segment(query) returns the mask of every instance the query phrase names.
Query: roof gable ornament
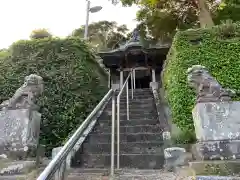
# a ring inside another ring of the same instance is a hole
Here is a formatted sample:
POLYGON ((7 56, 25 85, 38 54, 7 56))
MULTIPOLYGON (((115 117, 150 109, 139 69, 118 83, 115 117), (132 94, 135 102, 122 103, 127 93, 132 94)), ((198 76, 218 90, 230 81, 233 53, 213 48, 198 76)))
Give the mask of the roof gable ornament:
POLYGON ((132 42, 140 41, 140 34, 137 28, 136 27, 133 31, 131 40, 129 41, 132 42))

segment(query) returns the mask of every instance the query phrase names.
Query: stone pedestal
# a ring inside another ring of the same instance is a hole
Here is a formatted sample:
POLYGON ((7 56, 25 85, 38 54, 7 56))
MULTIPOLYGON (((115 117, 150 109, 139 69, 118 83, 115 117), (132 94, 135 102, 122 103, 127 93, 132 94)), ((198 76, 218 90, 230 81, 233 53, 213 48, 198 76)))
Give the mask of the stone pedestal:
POLYGON ((218 159, 216 160, 233 159, 240 159, 240 102, 236 101, 231 101, 229 102, 214 102, 198 103, 193 110, 193 117, 196 135, 198 141, 195 146, 195 153, 196 158, 201 159, 207 160, 207 159, 211 160, 218 159))
POLYGON ((182 166, 185 164, 186 154, 186 150, 184 148, 176 147, 172 147, 164 149, 165 166, 166 169, 169 170, 173 170, 177 168, 175 167, 182 166))
POLYGON ((39 138, 40 128, 41 114, 36 111, 28 109, 16 109, 12 110, 8 109, 3 109, 5 110, 0 111, 0 154, 5 154, 9 157, 10 155, 10 158, 17 158, 23 159, 31 153, 32 152, 33 154, 36 150, 39 138))

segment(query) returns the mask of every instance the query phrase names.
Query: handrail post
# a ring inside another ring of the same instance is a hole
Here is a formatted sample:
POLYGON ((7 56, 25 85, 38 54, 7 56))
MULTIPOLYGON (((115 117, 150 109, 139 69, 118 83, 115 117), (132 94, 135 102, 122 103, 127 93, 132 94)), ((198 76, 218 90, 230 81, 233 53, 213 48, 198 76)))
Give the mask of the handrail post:
POLYGON ((135 80, 136 76, 136 71, 137 70, 133 69, 133 73, 134 85, 134 90, 136 87, 136 78, 135 80))
POLYGON ((131 70, 131 86, 132 96, 132 100, 133 98, 133 70, 131 70))
POLYGON ((117 169, 121 168, 120 167, 120 96, 118 96, 117 101, 117 169))
POLYGON ((66 160, 64 160, 57 171, 56 171, 54 176, 54 180, 65 180, 66 178, 66 160))
POLYGON ((117 169, 121 168, 120 167, 120 98, 122 93, 123 93, 125 87, 126 85, 127 101, 127 118, 129 121, 129 95, 128 91, 129 87, 128 85, 128 81, 130 77, 131 73, 130 72, 124 83, 117 97, 117 169))
POLYGON ((111 174, 110 174, 113 179, 114 176, 114 158, 115 154, 114 150, 115 144, 115 115, 116 117, 115 110, 115 105, 116 107, 115 98, 115 93, 114 91, 112 98, 112 128, 111 132, 112 130, 111 134, 112 132, 111 137, 111 174))
POLYGON ((126 98, 127 104, 127 120, 129 120, 129 88, 128 83, 127 81, 126 88, 126 96, 127 100, 126 98))

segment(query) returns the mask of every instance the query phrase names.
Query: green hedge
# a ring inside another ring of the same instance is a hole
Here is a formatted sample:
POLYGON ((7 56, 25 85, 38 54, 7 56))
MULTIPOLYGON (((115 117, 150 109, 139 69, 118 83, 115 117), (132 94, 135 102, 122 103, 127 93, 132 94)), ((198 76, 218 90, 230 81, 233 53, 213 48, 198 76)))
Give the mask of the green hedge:
POLYGON ((77 38, 61 39, 46 39, 21 41, 14 43, 10 48, 10 56, 0 63, 0 101, 5 100, 12 96, 15 91, 23 84, 24 77, 32 73, 35 73, 43 77, 45 84, 45 88, 43 96, 38 101, 41 108, 42 117, 41 136, 41 143, 46 145, 48 153, 53 147, 59 146, 72 131, 76 129, 102 98, 107 91, 107 75, 99 66, 94 59, 93 54, 89 51, 87 46, 84 42, 77 38))
MULTIPOLYGON (((190 133, 194 131, 192 116, 191 112, 195 104, 196 96, 193 90, 187 85, 187 75, 186 73, 187 69, 193 65, 203 65, 207 67, 210 72, 220 83, 224 87, 230 88, 238 92, 240 88, 240 26, 236 24, 224 24, 226 25, 217 26, 210 29, 198 29, 179 32, 176 35, 164 66, 163 75, 163 81, 167 99, 171 108, 173 122, 177 124, 184 132, 190 133)), ((189 136, 185 136, 186 141, 193 139, 189 136)), ((240 100, 240 95, 236 99, 240 100)))

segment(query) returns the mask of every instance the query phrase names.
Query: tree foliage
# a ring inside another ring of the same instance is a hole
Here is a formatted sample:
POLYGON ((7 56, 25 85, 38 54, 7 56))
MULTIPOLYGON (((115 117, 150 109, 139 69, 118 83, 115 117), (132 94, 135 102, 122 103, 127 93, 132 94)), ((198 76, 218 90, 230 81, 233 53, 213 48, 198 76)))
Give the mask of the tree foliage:
MULTIPOLYGON (((208 29, 200 29, 178 32, 175 37, 164 66, 163 77, 163 82, 167 98, 171 108, 173 120, 183 131, 194 132, 194 127, 191 112, 195 104, 196 99, 196 95, 187 83, 187 69, 193 65, 204 65, 209 71, 220 83, 223 87, 233 89, 238 93, 240 85, 240 43, 240 26, 235 24, 228 23, 208 29), (199 43, 191 43, 194 41, 199 43)), ((240 100, 239 96, 235 99, 240 100)))
POLYGON ((11 56, 7 57, 4 61, 0 62, 0 102, 11 97, 16 90, 22 85, 25 76, 34 73, 43 77, 44 81, 44 94, 39 98, 38 102, 42 116, 41 135, 41 143, 46 145, 48 151, 54 147, 63 145, 61 143, 68 137, 71 132, 77 128, 105 94, 107 90, 107 76, 95 61, 93 55, 89 50, 86 44, 79 38, 57 39, 54 38, 50 39, 41 39, 26 41, 20 41, 13 44, 10 48, 11 56))
POLYGON ((219 6, 216 12, 215 21, 218 24, 222 23, 221 22, 221 21, 232 20, 234 22, 240 21, 240 1, 238 0, 222 0, 222 1, 219 6))
POLYGON ((179 8, 172 8, 161 10, 157 8, 147 6, 143 5, 137 14, 137 20, 142 24, 142 28, 147 29, 147 33, 149 33, 153 38, 158 39, 162 41, 165 41, 171 39, 174 35, 177 29, 186 29, 195 26, 197 26, 198 22, 197 21, 197 17, 194 13, 194 9, 189 9, 185 12, 183 14, 183 10, 179 8))
MULTIPOLYGON (((140 0, 120 0, 124 6, 130 6, 136 4, 141 8, 137 13, 137 19, 146 33, 156 39, 162 40, 172 38, 177 30, 182 30, 190 28, 194 28, 199 27, 203 17, 201 16, 200 12, 200 8, 199 3, 202 1, 188 0, 140 0)), ((209 10, 210 14, 215 24, 220 24, 222 20, 232 19, 234 21, 239 21, 240 19, 239 12, 239 7, 240 2, 236 0, 220 0, 222 1, 214 0, 207 0, 205 4, 206 8, 209 10)), ((203 24, 207 23, 203 20, 202 26, 207 27, 203 24)), ((209 24, 212 26, 212 23, 209 24)))
POLYGON ((47 29, 43 28, 41 29, 36 29, 31 32, 30 37, 32 39, 39 39, 48 38, 52 37, 52 35, 47 29))
POLYGON ((178 17, 186 17, 186 15, 190 12, 197 16, 199 20, 201 27, 210 27, 214 25, 213 22, 209 9, 210 10, 212 6, 212 4, 216 2, 213 0, 207 0, 209 1, 203 0, 119 0, 121 1, 123 5, 131 6, 133 4, 137 4, 144 7, 148 7, 152 9, 150 10, 157 9, 161 11, 165 11, 168 12, 169 10, 172 11, 178 11, 178 17))
POLYGON ((9 53, 8 49, 0 49, 0 62, 2 58, 3 59, 6 58, 9 54, 9 53))
MULTIPOLYGON (((100 22, 96 22, 89 25, 88 30, 88 39, 92 44, 99 45, 100 47, 100 49, 105 49, 109 48, 111 49, 113 48, 118 44, 126 41, 126 37, 125 35, 128 30, 127 26, 125 25, 117 25, 117 23, 113 21, 112 22, 106 21, 98 21, 100 22)), ((84 36, 84 31, 85 27, 84 25, 79 28, 73 31, 72 36, 77 36, 83 38, 84 36)))

